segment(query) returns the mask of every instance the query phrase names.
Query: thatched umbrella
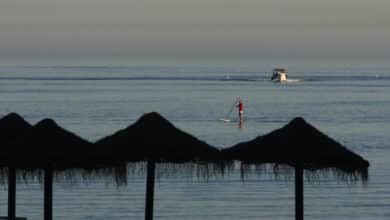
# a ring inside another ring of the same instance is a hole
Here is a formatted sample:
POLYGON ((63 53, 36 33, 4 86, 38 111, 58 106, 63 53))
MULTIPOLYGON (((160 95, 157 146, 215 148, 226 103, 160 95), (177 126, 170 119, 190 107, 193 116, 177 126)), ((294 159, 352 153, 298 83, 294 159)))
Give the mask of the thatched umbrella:
MULTIPOLYGON (((8 159, 7 163, 12 165, 19 169, 31 171, 31 170, 44 169, 44 220, 52 220, 52 189, 53 171, 62 171, 72 169, 81 169, 89 171, 107 167, 114 167, 119 163, 112 163, 112 165, 108 163, 99 164, 100 161, 95 159, 94 154, 94 146, 76 135, 60 127, 52 119, 44 119, 35 125, 31 131, 21 138, 9 144, 13 151, 8 152, 8 159)), ((123 172, 115 172, 114 175, 122 175, 117 180, 125 179, 125 166, 124 165, 117 168, 123 172)))
POLYGON ((266 135, 257 137, 253 140, 238 144, 230 148, 222 150, 224 157, 229 160, 241 160, 242 172, 250 170, 250 164, 259 165, 270 163, 277 165, 288 165, 295 168, 296 212, 296 219, 303 219, 303 169, 315 172, 320 172, 328 170, 335 172, 338 176, 344 180, 356 180, 361 179, 366 182, 368 175, 368 169, 369 163, 361 157, 343 146, 318 130, 301 118, 295 118, 285 126, 266 135))
POLYGON ((23 136, 27 133, 31 131, 32 127, 29 123, 25 121, 22 117, 15 113, 11 113, 0 119, 0 165, 1 169, 8 168, 8 219, 15 219, 16 217, 16 172, 15 167, 11 166, 5 166, 5 162, 7 158, 5 157, 5 153, 9 149, 6 147, 8 143, 14 140, 19 137, 23 136))
POLYGON ((105 155, 125 161, 132 162, 147 161, 147 188, 146 197, 145 220, 153 219, 153 199, 154 187, 155 163, 169 163, 180 164, 188 162, 193 162, 200 166, 205 166, 209 162, 215 161, 219 153, 219 150, 196 138, 178 129, 167 120, 157 113, 153 112, 144 115, 134 124, 107 137, 101 140, 96 143, 99 148, 102 148, 105 155), (112 149, 108 153, 107 149, 112 149))

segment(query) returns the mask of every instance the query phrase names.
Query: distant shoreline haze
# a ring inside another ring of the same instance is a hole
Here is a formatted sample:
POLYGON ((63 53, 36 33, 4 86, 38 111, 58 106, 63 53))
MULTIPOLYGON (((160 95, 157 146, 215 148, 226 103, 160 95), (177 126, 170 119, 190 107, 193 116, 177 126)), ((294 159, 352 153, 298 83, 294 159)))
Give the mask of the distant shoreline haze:
POLYGON ((166 58, 145 59, 135 58, 115 58, 95 59, 91 58, 79 59, 64 58, 54 59, 0 59, 0 67, 15 66, 13 67, 22 66, 51 67, 60 66, 85 66, 108 67, 117 67, 119 66, 128 67, 132 66, 149 67, 226 67, 238 70, 241 68, 250 68, 260 72, 265 71, 270 71, 274 68, 280 67, 285 68, 289 71, 296 70, 295 66, 303 67, 301 66, 304 65, 309 69, 311 65, 315 69, 321 68, 330 69, 340 68, 346 70, 354 68, 369 66, 376 66, 386 68, 390 65, 388 62, 389 58, 381 57, 374 57, 362 58, 350 57, 346 58, 332 57, 317 58, 313 57, 284 57, 276 58, 268 57, 231 59, 215 58, 192 59, 176 58, 166 58))
POLYGON ((390 16, 389 12, 390 2, 382 0, 365 1, 361 0, 341 0, 317 1, 305 0, 283 1, 263 0, 259 1, 247 0, 238 1, 228 0, 162 0, 158 1, 114 0, 110 1, 96 0, 70 0, 66 1, 38 0, 3 0, 0 4, 0 60, 5 61, 37 60, 41 62, 48 60, 59 62, 66 60, 140 60, 169 60, 230 59, 295 58, 376 58, 385 59, 390 57, 390 16))

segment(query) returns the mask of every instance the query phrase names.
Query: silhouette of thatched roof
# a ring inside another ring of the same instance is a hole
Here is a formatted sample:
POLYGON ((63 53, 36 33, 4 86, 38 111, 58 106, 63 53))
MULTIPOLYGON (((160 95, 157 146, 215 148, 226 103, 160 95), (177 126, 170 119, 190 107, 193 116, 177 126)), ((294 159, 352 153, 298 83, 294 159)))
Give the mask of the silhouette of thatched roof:
POLYGON ((177 163, 193 161, 194 162, 205 162, 213 160, 217 155, 218 157, 219 150, 196 138, 180 130, 159 114, 154 111, 143 116, 133 124, 128 127, 98 141, 96 145, 107 154, 115 155, 116 158, 120 158, 127 161, 143 161, 152 160, 158 162, 168 162, 177 163))
POLYGON ((0 119, 0 145, 4 144, 9 141, 10 141, 19 136, 23 135, 31 129, 33 127, 29 123, 24 120, 21 116, 16 113, 11 113, 7 115, 0 119))
POLYGON ((33 127, 33 126, 24 120, 21 116, 16 113, 11 113, 7 115, 0 119, 0 164, 1 168, 6 168, 6 166, 7 162, 5 161, 9 158, 7 156, 10 149, 7 146, 8 144, 16 139, 21 137, 25 135, 31 131, 33 127))
POLYGON ((352 177, 359 177, 364 180, 367 179, 367 171, 369 162, 321 132, 311 125, 306 122, 303 118, 296 118, 283 127, 263 136, 260 136, 251 141, 240 143, 230 148, 222 150, 224 157, 229 160, 240 160, 244 165, 253 164, 261 164, 272 163, 278 165, 288 165, 296 167, 298 166, 308 170, 314 171, 322 169, 330 169, 339 173, 341 176, 346 175, 352 177))
POLYGON ((191 177, 194 175, 198 177, 207 178, 211 175, 218 175, 223 172, 222 166, 217 162, 220 155, 220 151, 204 142, 187 133, 180 130, 159 114, 155 112, 151 112, 143 115, 133 124, 124 129, 120 130, 113 134, 100 140, 96 144, 100 155, 120 161, 124 161, 129 162, 128 166, 131 171, 136 171, 139 169, 144 169, 145 162, 154 162, 159 163, 157 170, 157 176, 184 174, 191 177))
POLYGON ((92 150, 92 144, 73 134, 60 127, 51 119, 44 119, 36 124, 31 131, 22 137, 10 143, 11 151, 10 159, 17 162, 16 166, 35 166, 38 168, 46 166, 48 164, 52 164, 59 167, 66 166, 72 166, 73 163, 80 163, 83 157, 86 157, 87 153, 92 150))
MULTIPOLYGON (((4 152, 6 159, 4 159, 7 165, 11 165, 16 168, 28 171, 47 168, 47 166, 51 166, 55 172, 67 170, 74 170, 78 169, 87 179, 89 175, 97 176, 105 176, 109 178, 114 178, 118 182, 125 181, 126 171, 126 167, 124 163, 101 161, 97 160, 94 155, 95 151, 93 144, 88 142, 76 135, 60 127, 52 119, 44 119, 38 123, 28 132, 9 143, 4 147, 8 150, 4 152)), ((67 172, 67 176, 71 178, 71 172, 67 172)))

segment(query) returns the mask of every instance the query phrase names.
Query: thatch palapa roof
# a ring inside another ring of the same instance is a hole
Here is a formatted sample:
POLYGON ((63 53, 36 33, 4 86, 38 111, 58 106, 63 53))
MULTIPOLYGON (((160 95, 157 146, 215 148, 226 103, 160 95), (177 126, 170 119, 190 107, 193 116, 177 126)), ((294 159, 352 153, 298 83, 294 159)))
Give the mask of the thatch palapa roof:
MULTIPOLYGON (((84 179, 89 178, 103 177, 115 180, 117 184, 121 184, 126 183, 127 177, 126 163, 110 163, 107 161, 101 161, 96 159, 95 149, 93 144, 86 141, 74 134, 60 127, 52 119, 44 119, 32 127, 19 116, 15 114, 11 115, 0 120, 0 131, 6 132, 2 135, 8 139, 14 138, 1 146, 1 150, 0 163, 3 169, 9 167, 8 180, 9 184, 8 219, 15 219, 16 214, 16 169, 24 171, 22 176, 26 179, 29 176, 35 177, 44 175, 44 220, 52 220, 52 213, 53 171, 57 172, 66 170, 65 178, 72 178, 74 169, 77 169, 76 173, 81 175, 84 179)), ((3 178, 6 172, 1 172, 3 178)))
MULTIPOLYGON (((250 172, 253 164, 257 168, 260 166, 266 166, 266 164, 274 164, 273 170, 275 174, 278 174, 278 166, 288 165, 294 167, 295 175, 295 220, 304 220, 304 198, 303 169, 308 170, 317 174, 318 171, 323 172, 330 170, 336 173, 336 177, 342 180, 353 181, 360 179, 366 182, 368 175, 368 169, 369 163, 361 157, 346 148, 309 124, 302 118, 295 118, 285 126, 281 128, 247 142, 240 143, 230 148, 222 150, 225 160, 241 160, 241 176, 245 178, 245 173, 250 172)), ((310 175, 316 179, 317 175, 310 175)))
POLYGON ((180 130, 173 125, 159 114, 154 112, 143 115, 137 122, 128 127, 113 134, 95 143, 99 147, 100 155, 105 155, 118 160, 130 162, 129 165, 133 166, 142 161, 147 161, 147 186, 145 203, 145 219, 149 220, 153 219, 153 210, 155 171, 155 167, 156 163, 163 163, 167 165, 158 169, 164 173, 174 174, 181 169, 190 172, 195 168, 198 176, 208 177, 209 163, 211 163, 213 169, 220 168, 217 166, 213 166, 217 161, 220 151, 204 142, 180 130))
POLYGON ((126 167, 124 163, 119 163, 115 162, 111 163, 99 161, 95 158, 95 148, 93 144, 70 132, 60 127, 51 119, 44 119, 36 124, 29 132, 8 144, 6 155, 8 164, 22 170, 34 170, 47 168, 49 165, 55 172, 68 170, 67 177, 74 171, 81 173, 86 179, 89 174, 93 176, 102 176, 108 178, 114 177, 118 184, 126 181, 126 167))
POLYGON ((0 175, 2 184, 6 183, 5 182, 6 176, 8 176, 8 214, 7 219, 19 219, 16 216, 16 171, 12 164, 8 164, 8 154, 10 149, 8 146, 9 142, 11 142, 25 135, 30 132, 34 128, 29 123, 25 121, 22 117, 15 113, 11 113, 0 119, 0 165, 1 171, 0 175))
POLYGON ((143 161, 152 160, 156 162, 168 162, 172 163, 193 162, 206 162, 211 161, 218 157, 219 150, 196 138, 187 133, 180 130, 159 114, 155 112, 151 112, 142 116, 133 124, 122 130, 120 130, 112 135, 98 141, 96 145, 106 153, 126 161, 143 161))
POLYGON ((7 156, 9 149, 7 145, 14 140, 23 136, 30 132, 32 129, 34 127, 27 122, 19 115, 15 113, 11 113, 7 115, 0 119, 0 164, 1 168, 6 168, 7 166, 7 162, 8 158, 7 156))
POLYGON ((19 136, 23 135, 31 129, 33 127, 29 123, 24 120, 21 116, 16 113, 11 113, 7 115, 0 119, 0 140, 1 144, 3 144, 19 136))
MULTIPOLYGON (((341 177, 345 176, 367 180, 367 171, 369 164, 367 160, 349 150, 342 145, 321 132, 301 118, 296 118, 283 127, 263 136, 260 136, 251 141, 240 143, 230 148, 222 150, 224 157, 229 160, 240 160, 244 165, 253 164, 263 164, 270 163, 278 165, 288 165, 296 167, 298 166, 308 170, 315 171, 321 169, 330 169, 339 173, 341 177)), ((242 171, 245 172, 245 167, 242 171)))

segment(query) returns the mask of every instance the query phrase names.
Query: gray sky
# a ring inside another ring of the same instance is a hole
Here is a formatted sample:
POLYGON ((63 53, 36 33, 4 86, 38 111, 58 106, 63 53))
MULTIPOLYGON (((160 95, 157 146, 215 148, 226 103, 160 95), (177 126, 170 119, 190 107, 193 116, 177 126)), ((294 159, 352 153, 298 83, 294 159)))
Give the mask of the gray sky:
POLYGON ((41 59, 54 58, 63 59, 72 58, 76 59, 154 58, 229 58, 296 57, 390 57, 390 1, 385 0, 222 0, 45 0, 0 0, 0 59, 41 59))

